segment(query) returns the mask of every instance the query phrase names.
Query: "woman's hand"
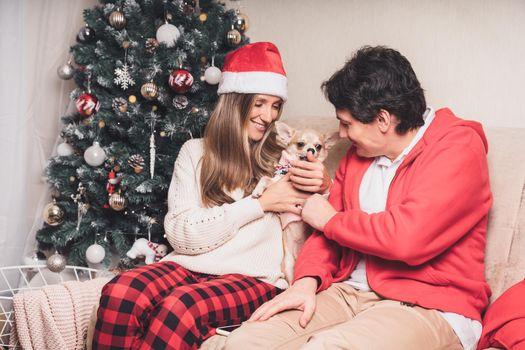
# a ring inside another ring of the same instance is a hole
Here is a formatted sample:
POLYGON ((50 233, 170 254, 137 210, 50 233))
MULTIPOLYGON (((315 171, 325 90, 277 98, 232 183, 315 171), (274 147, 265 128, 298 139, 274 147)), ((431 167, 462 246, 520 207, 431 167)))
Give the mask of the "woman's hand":
POLYGON ((325 194, 331 189, 332 181, 324 165, 320 160, 316 159, 312 153, 308 151, 307 156, 307 161, 296 160, 289 162, 292 166, 289 171, 293 185, 296 189, 307 192, 325 194))
POLYGON ((252 315, 247 322, 260 321, 264 321, 268 319, 272 316, 278 313, 286 310, 295 309, 303 311, 299 320, 301 327, 305 328, 310 321, 314 313, 316 306, 316 292, 318 285, 317 279, 313 277, 303 277, 295 282, 291 287, 271 300, 260 306, 252 315))
POLYGON ((290 174, 286 174, 283 178, 267 187, 259 199, 258 199, 264 212, 290 212, 301 216, 301 209, 305 201, 310 195, 310 194, 302 192, 294 188, 290 179, 290 174))

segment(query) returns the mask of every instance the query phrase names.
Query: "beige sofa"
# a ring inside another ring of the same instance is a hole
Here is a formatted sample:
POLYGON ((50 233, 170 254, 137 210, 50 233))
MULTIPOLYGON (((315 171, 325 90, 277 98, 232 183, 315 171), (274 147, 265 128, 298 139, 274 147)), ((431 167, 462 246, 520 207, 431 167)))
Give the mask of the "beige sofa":
MULTIPOLYGON (((486 129, 489 142, 489 163, 492 189, 494 197, 494 204, 490 214, 488 233, 488 242, 486 256, 486 275, 493 292, 491 300, 493 300, 503 293, 508 287, 525 278, 525 195, 524 191, 525 179, 525 129, 486 129)), ((338 130, 338 123, 334 116, 325 117, 283 118, 283 120, 293 126, 309 127, 324 132, 333 132, 338 130)), ((347 141, 343 140, 334 147, 325 163, 333 176, 339 160, 344 154, 349 145, 347 141)), ((202 345, 200 349, 218 349, 225 338, 221 336, 214 336, 202 345)))

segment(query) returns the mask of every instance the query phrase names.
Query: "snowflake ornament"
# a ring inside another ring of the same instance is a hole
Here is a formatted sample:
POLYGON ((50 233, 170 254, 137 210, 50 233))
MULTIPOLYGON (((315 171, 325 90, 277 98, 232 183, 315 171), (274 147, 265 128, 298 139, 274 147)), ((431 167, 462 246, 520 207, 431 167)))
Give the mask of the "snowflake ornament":
POLYGON ((114 79, 114 83, 118 85, 124 90, 125 90, 130 86, 136 85, 135 84, 135 82, 131 77, 128 70, 129 66, 125 63, 122 68, 116 68, 115 71, 116 78, 114 79))

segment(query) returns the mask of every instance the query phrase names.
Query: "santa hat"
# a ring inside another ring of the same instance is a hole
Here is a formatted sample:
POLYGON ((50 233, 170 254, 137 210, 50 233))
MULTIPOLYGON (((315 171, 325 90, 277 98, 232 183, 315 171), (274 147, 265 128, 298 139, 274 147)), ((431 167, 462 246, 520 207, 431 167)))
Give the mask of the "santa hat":
POLYGON ((239 93, 267 94, 279 97, 286 101, 287 99, 287 79, 278 49, 273 43, 267 42, 258 42, 246 45, 226 55, 223 70, 219 84, 218 91, 218 95, 232 92, 239 93))

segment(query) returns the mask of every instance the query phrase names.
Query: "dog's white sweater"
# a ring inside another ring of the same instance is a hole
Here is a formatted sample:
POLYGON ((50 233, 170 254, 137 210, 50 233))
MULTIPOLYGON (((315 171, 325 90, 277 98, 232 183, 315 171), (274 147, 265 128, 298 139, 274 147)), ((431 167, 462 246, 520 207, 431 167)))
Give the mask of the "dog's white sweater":
POLYGON ((281 263, 283 256, 282 233, 279 217, 272 213, 263 212, 258 200, 244 194, 242 190, 233 191, 230 195, 236 202, 208 208, 204 207, 201 201, 200 174, 203 145, 202 139, 193 139, 186 142, 181 149, 175 164, 168 197, 168 212, 164 221, 164 225, 167 238, 174 250, 161 261, 173 261, 192 271, 216 275, 236 273, 252 276, 283 289, 289 287, 281 270, 281 263))

